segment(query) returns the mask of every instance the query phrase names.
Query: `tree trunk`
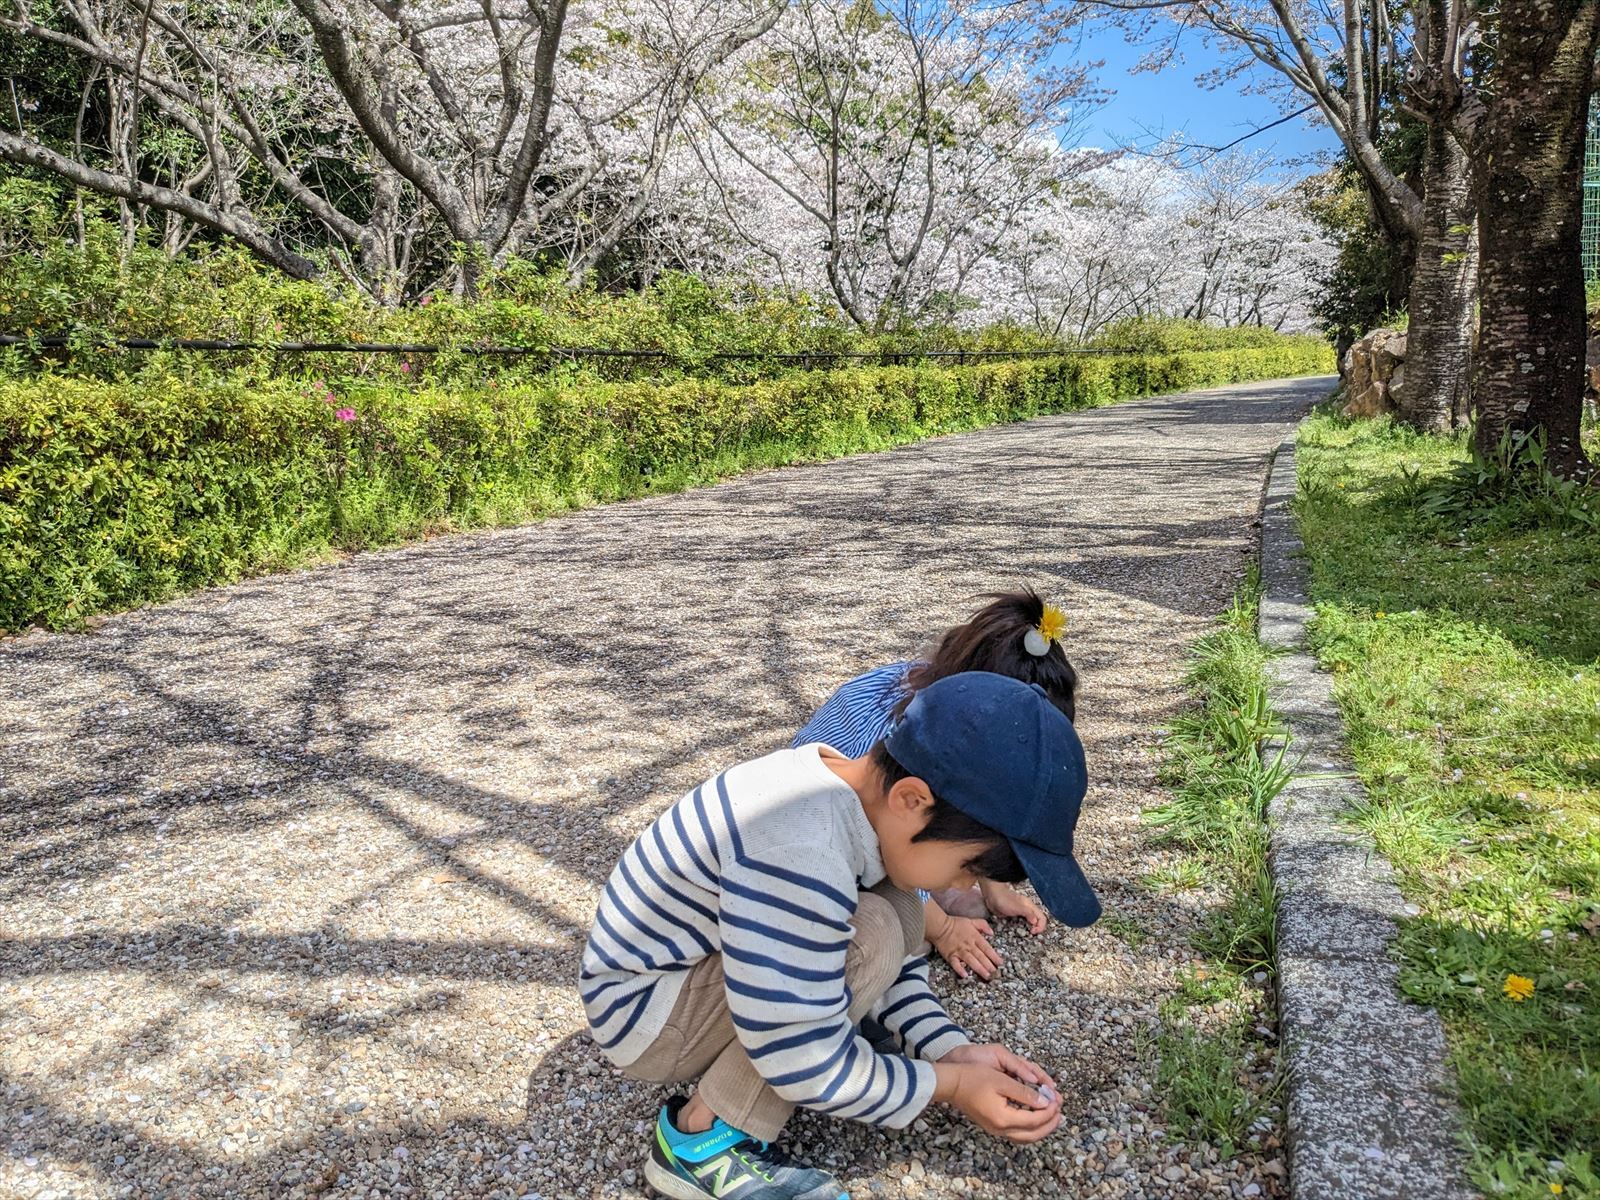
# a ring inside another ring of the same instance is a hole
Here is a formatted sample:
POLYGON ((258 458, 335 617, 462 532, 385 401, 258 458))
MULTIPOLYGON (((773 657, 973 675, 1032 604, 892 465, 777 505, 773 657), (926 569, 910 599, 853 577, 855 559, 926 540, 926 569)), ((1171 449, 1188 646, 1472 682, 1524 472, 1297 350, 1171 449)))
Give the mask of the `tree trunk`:
POLYGON ((1408 296, 1408 324, 1404 384, 1395 391, 1398 421, 1422 432, 1448 433, 1465 425, 1469 409, 1476 267, 1470 168, 1467 155, 1441 122, 1430 125, 1423 161, 1422 219, 1416 242, 1416 256, 1408 296))
POLYGON ((1586 476, 1592 471, 1579 442, 1585 366, 1585 296, 1581 265, 1581 175, 1589 96, 1600 32, 1600 0, 1505 0, 1500 11, 1494 53, 1494 90, 1476 130, 1474 161, 1479 202, 1482 306, 1476 436, 1479 452, 1493 455, 1505 435, 1544 435, 1548 467, 1565 477, 1586 476))

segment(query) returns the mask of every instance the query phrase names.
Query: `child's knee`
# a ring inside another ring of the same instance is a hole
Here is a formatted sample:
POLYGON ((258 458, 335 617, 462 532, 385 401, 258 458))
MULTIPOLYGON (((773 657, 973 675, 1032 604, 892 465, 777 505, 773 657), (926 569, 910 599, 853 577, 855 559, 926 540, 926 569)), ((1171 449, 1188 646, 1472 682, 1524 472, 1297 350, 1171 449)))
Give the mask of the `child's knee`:
POLYGON ((903 948, 902 958, 915 956, 925 943, 926 912, 923 900, 916 894, 884 883, 873 894, 885 900, 890 906, 899 922, 903 948))
POLYGON ((897 976, 906 954, 904 926, 891 901, 875 893, 862 893, 859 897, 857 910, 851 922, 854 932, 846 963, 846 975, 856 996, 875 995, 887 990, 897 976))

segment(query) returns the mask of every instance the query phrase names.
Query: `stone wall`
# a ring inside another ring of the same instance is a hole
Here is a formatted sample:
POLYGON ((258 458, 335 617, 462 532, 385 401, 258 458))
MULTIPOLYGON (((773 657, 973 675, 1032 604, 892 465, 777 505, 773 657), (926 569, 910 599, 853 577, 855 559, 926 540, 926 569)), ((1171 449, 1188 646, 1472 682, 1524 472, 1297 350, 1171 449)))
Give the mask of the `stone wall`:
POLYGON ((1350 347, 1340 365, 1344 392, 1344 415, 1354 417, 1373 417, 1394 411, 1397 405, 1396 391, 1404 392, 1405 376, 1406 332, 1381 327, 1360 339, 1350 347))

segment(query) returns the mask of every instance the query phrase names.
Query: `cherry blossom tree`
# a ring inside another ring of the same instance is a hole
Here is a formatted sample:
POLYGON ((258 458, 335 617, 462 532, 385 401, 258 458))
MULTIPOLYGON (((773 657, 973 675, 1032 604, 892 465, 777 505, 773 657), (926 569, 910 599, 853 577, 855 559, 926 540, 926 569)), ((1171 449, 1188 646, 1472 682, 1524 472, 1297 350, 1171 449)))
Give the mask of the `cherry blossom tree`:
POLYGON ((1482 332, 1475 435, 1480 452, 1491 459, 1500 452, 1502 438, 1542 436, 1544 465, 1565 477, 1590 478, 1595 473, 1580 441, 1588 321, 1581 261, 1582 169, 1590 99, 1600 82, 1600 0, 1507 0, 1487 20, 1487 85, 1469 101, 1466 123, 1481 216, 1482 332))
POLYGON ((0 156, 236 238, 274 266, 301 278, 319 273, 323 251, 382 294, 392 294, 411 271, 442 266, 463 286, 481 266, 556 247, 579 280, 613 249, 643 212, 690 100, 712 70, 771 26, 782 10, 776 0, 618 0, 573 4, 566 0, 298 0, 252 4, 230 0, 202 8, 121 0, 67 0, 37 12, 33 0, 11 0, 0 27, 80 55, 111 112, 102 146, 53 146, 24 132, 0 132, 0 156))
POLYGON ((988 261, 1015 223, 1060 185, 1063 164, 1057 130, 1069 120, 1069 103, 1085 89, 1081 70, 1050 68, 1045 60, 1059 32, 1026 3, 904 0, 883 8, 835 0, 803 0, 791 6, 769 36, 746 50, 726 86, 696 102, 694 144, 723 221, 786 281, 805 287, 821 281, 852 321, 875 328, 952 311, 972 272, 988 261))
POLYGON ((1004 248, 988 308, 1056 336, 1087 341, 1119 319, 1141 316, 1182 316, 1223 324, 1257 324, 1282 329, 1304 329, 1310 325, 1309 301, 1315 281, 1333 259, 1332 246, 1308 216, 1295 185, 1269 179, 1264 157, 1240 154, 1213 159, 1199 169, 1183 170, 1166 157, 1125 157, 1097 164, 1016 230, 1004 248))
POLYGON ((1183 38, 1199 35, 1222 49, 1226 65, 1208 76, 1216 86, 1254 86, 1280 97, 1285 112, 1315 112, 1338 137, 1365 185, 1375 214, 1392 238, 1414 246, 1416 266, 1410 283, 1407 385, 1398 399, 1402 421, 1422 430, 1446 430, 1464 425, 1469 409, 1476 272, 1475 214, 1468 159, 1460 138, 1461 109, 1473 86, 1470 54, 1478 36, 1479 0, 1344 0, 1331 6, 1318 0, 1094 0, 1101 7, 1120 14, 1135 32, 1159 38, 1149 66, 1169 66, 1180 61, 1183 38), (1395 169, 1383 152, 1388 116, 1399 110, 1419 122, 1424 132, 1421 172, 1414 179, 1395 169))

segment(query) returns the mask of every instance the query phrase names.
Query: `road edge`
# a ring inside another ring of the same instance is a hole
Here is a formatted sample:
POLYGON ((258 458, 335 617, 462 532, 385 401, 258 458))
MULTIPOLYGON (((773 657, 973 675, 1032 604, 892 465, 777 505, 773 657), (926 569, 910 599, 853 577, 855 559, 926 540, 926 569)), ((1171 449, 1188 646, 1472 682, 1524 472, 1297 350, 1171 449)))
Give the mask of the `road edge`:
POLYGON ((1448 1068, 1443 1024, 1436 1010, 1405 1002, 1398 990, 1398 968, 1388 949, 1407 910, 1390 863, 1343 816, 1366 796, 1349 758, 1331 680, 1307 650, 1306 629, 1312 615, 1303 550, 1290 505, 1297 491, 1293 433, 1280 444, 1271 463, 1262 520, 1259 638, 1273 654, 1267 664, 1272 700, 1288 731, 1296 777, 1271 804, 1269 866, 1278 893, 1277 960, 1290 1190, 1296 1200, 1471 1200, 1480 1195, 1466 1181, 1462 1120, 1448 1068))

